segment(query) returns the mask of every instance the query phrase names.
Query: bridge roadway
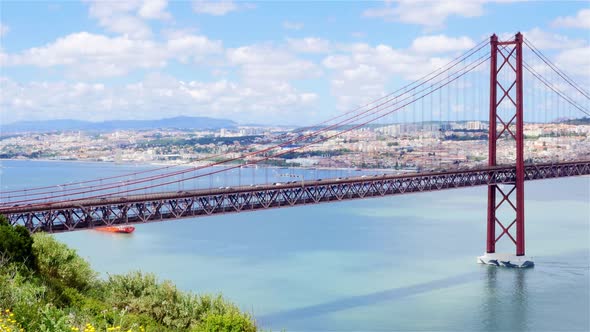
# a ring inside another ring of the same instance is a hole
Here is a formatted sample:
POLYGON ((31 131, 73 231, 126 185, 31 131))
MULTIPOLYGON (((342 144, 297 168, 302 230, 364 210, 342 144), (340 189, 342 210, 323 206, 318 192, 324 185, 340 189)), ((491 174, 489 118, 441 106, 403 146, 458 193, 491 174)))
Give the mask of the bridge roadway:
MULTIPOLYGON (((25 226, 31 231, 61 232, 95 228, 101 226, 124 225, 228 213, 233 213, 273 208, 403 194, 494 184, 512 184, 515 180, 515 166, 499 166, 487 168, 430 173, 416 173, 400 175, 382 175, 297 181, 288 183, 192 190, 121 196, 53 202, 22 206, 15 206, 0 208, 0 213, 6 215, 12 224, 20 224, 25 226)), ((525 180, 537 180, 590 174, 590 160, 585 161, 565 162, 550 164, 528 164, 525 169, 525 180)))

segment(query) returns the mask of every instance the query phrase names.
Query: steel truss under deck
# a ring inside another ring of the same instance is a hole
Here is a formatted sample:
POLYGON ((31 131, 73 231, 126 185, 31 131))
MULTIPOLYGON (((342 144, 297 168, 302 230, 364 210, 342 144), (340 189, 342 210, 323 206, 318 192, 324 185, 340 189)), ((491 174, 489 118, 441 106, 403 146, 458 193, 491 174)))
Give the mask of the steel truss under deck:
MULTIPOLYGON (((31 231, 60 232, 88 229, 102 226, 125 225, 229 213, 233 213, 302 205, 423 192, 477 186, 503 184, 513 185, 516 180, 516 167, 498 167, 470 170, 461 170, 439 173, 429 173, 402 175, 385 175, 339 179, 327 179, 319 181, 308 181, 279 185, 267 185, 230 188, 172 192, 85 200, 58 202, 32 206, 14 207, 0 209, 0 213, 6 215, 12 224, 23 225, 31 231)), ((585 175, 590 174, 590 161, 564 163, 525 165, 525 180, 535 180, 585 175)))

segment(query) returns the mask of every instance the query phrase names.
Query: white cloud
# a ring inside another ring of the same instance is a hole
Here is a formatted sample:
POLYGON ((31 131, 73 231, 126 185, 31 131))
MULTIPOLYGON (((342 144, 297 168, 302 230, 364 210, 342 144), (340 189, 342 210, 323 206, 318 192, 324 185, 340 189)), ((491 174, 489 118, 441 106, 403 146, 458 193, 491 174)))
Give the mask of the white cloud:
POLYGON ((222 16, 227 14, 230 12, 238 10, 240 7, 232 0, 221 0, 217 1, 201 0, 195 0, 193 3, 193 8, 194 12, 202 14, 207 14, 217 16, 222 16))
POLYGON ((437 68, 440 63, 438 58, 431 58, 426 56, 410 54, 407 50, 398 50, 386 45, 377 45, 377 46, 358 51, 353 54, 353 60, 359 63, 372 63, 378 66, 381 72, 385 72, 402 75, 406 79, 414 79, 430 72, 437 68))
POLYGON ((112 32, 123 34, 131 38, 144 39, 151 36, 151 30, 147 24, 142 20, 135 16, 134 10, 137 10, 140 5, 140 1, 136 0, 131 0, 129 1, 95 1, 91 2, 89 12, 90 16, 97 19, 100 26, 112 32))
POLYGON ((563 51, 556 56, 555 61, 557 66, 571 76, 576 77, 577 82, 583 82, 587 85, 590 84, 590 46, 575 48, 563 51))
MULTIPOLYGON (((373 47, 366 44, 342 45, 342 48, 347 54, 329 55, 323 59, 322 65, 330 71, 331 77, 330 82, 332 95, 336 97, 338 109, 343 110, 351 109, 367 103, 384 95, 386 91, 385 86, 394 75, 399 74, 403 67, 408 66, 407 71, 411 70, 407 64, 405 57, 414 57, 403 55, 408 52, 397 51, 388 46, 380 45, 373 47)), ((414 62, 412 66, 418 66, 414 62)))
POLYGON ((536 47, 540 49, 564 49, 575 48, 583 46, 588 42, 582 39, 570 39, 569 37, 562 35, 548 32, 544 31, 537 27, 523 33, 524 37, 529 41, 536 47))
POLYGON ((386 2, 384 7, 370 8, 361 13, 364 17, 375 18, 380 18, 389 21, 396 21, 404 23, 417 24, 432 28, 442 27, 449 16, 471 17, 477 17, 483 15, 483 1, 472 1, 452 0, 430 1, 400 0, 395 7, 392 7, 389 2, 386 2))
POLYGON ((137 64, 141 61, 148 65, 160 63, 163 58, 163 54, 158 54, 158 49, 153 41, 134 40, 127 37, 109 37, 102 35, 93 34, 86 32, 78 32, 58 39, 54 42, 41 47, 37 47, 29 49, 17 55, 11 56, 11 60, 8 64, 19 65, 33 65, 41 67, 46 67, 58 65, 68 65, 87 61, 111 63, 121 63, 121 60, 126 60, 137 64), (142 55, 140 57, 135 58, 134 53, 142 55))
POLYGON ((551 24, 555 27, 566 27, 577 28, 590 29, 590 9, 583 9, 577 12, 576 16, 572 16, 560 17, 556 18, 551 24))
POLYGON ((355 67, 343 70, 340 74, 344 79, 351 81, 361 82, 364 80, 374 81, 383 79, 383 76, 375 66, 364 64, 359 64, 355 66, 355 67))
POLYGON ((328 41, 320 38, 310 37, 299 39, 287 39, 288 46, 292 51, 300 53, 325 53, 331 51, 331 43, 328 41))
POLYGON ((136 17, 132 16, 123 15, 121 16, 106 18, 101 18, 100 22, 102 26, 113 32, 120 33, 131 38, 142 39, 148 39, 151 35, 151 31, 147 24, 146 24, 141 20, 136 17))
POLYGON ((299 30, 303 29, 304 25, 302 22, 296 22, 288 21, 284 21, 282 25, 284 26, 282 27, 288 30, 299 30))
POLYGON ((171 15, 166 10, 168 0, 137 0, 115 1, 106 1, 94 0, 90 2, 89 15, 98 20, 99 25, 111 32, 122 34, 131 38, 140 39, 145 39, 150 37, 152 33, 150 28, 143 19, 170 19, 171 15))
POLYGON ((352 61, 350 57, 346 55, 331 55, 323 59, 322 63, 326 68, 331 69, 340 69, 348 67, 352 64, 352 61))
POLYGON ((7 34, 10 30, 10 29, 7 25, 0 23, 0 37, 1 37, 7 34))
POLYGON ((476 45, 471 38, 465 36, 456 38, 448 37, 444 35, 434 35, 430 36, 425 36, 417 38, 412 42, 411 50, 420 53, 439 53, 466 50, 471 48, 476 45))
MULTIPOLYGON (((536 27, 528 31, 523 32, 525 40, 540 50, 549 50, 549 52, 544 52, 559 68, 569 73, 569 75, 575 77, 577 81, 587 81, 590 73, 590 61, 588 51, 588 41, 583 39, 573 39, 567 36, 546 31, 536 27), (558 50, 558 53, 552 53, 553 50, 558 50)), ((549 75, 553 72, 546 64, 540 61, 529 61, 528 65, 532 67, 536 72, 542 75, 549 75)), ((515 38, 512 33, 504 33, 499 35, 501 40, 511 40, 515 38)), ((524 51, 526 55, 530 52, 527 47, 524 51)))
POLYGON ((153 41, 132 39, 126 36, 116 37, 111 37, 83 32, 78 32, 58 39, 54 42, 41 47, 32 48, 17 54, 4 55, 2 63, 7 66, 30 65, 40 67, 65 66, 69 75, 78 78, 89 78, 121 76, 135 69, 149 69, 165 67, 169 59, 177 59, 183 61, 191 60, 196 61, 207 55, 222 52, 223 48, 220 41, 212 41, 203 36, 193 35, 180 35, 170 39, 164 45, 153 41))
POLYGON ((230 118, 245 122, 254 121, 268 123, 284 123, 283 119, 295 123, 308 108, 312 107, 318 97, 315 93, 298 91, 288 84, 280 84, 258 88, 224 80, 209 82, 183 82, 171 77, 154 74, 139 82, 118 86, 107 86, 100 84, 53 82, 41 82, 19 83, 6 78, 1 78, 0 83, 3 87, 3 92, 0 96, 0 106, 3 110, 3 121, 10 122, 22 120, 38 120, 58 118, 67 118, 100 121, 108 119, 117 119, 158 118, 182 115, 203 116, 230 118))
POLYGON ((0 84, 3 88, 3 92, 0 96, 0 106, 3 110, 2 121, 9 122, 23 120, 51 119, 60 118, 76 118, 80 119, 89 118, 100 120, 104 112, 93 110, 84 115, 84 109, 87 103, 99 105, 104 100, 106 91, 104 85, 100 84, 53 82, 39 82, 19 83, 6 78, 0 78, 0 84))
POLYGON ((175 57, 181 61, 186 62, 191 59, 195 62, 197 62, 205 56, 223 52, 222 41, 210 41, 206 36, 186 34, 184 35, 178 35, 169 39, 167 42, 166 47, 169 57, 175 57))
MULTIPOLYGON (((3 65, 12 66, 26 65, 47 68, 64 68, 69 77, 79 81, 90 78, 95 80, 103 77, 120 76, 135 70, 158 70, 166 66, 172 60, 192 63, 206 61, 216 78, 211 81, 182 82, 170 76, 152 75, 142 81, 122 86, 84 83, 55 82, 19 83, 8 80, 3 83, 3 94, 0 104, 13 119, 80 118, 99 120, 119 117, 160 118, 163 112, 168 116, 184 114, 235 118, 250 122, 278 123, 285 121, 297 122, 305 112, 312 112, 319 97, 314 91, 300 91, 291 84, 290 80, 317 78, 323 72, 313 61, 298 58, 289 48, 287 42, 279 46, 268 44, 257 44, 228 49, 224 49, 222 42, 211 40, 204 36, 185 31, 170 31, 162 41, 135 39, 128 36, 113 37, 85 32, 70 34, 50 43, 13 54, 1 55, 3 65), (79 110, 79 105, 84 105, 84 111, 79 110), (238 78, 234 79, 234 73, 238 73, 238 78)), ((322 43, 315 39, 309 39, 301 51, 318 51, 322 43)))
POLYGON ((170 19, 171 17, 170 13, 166 12, 165 9, 167 6, 167 0, 144 0, 143 4, 140 7, 138 13, 141 17, 149 19, 170 19))
POLYGON ((297 58, 292 54, 283 50, 267 45, 251 45, 227 50, 227 58, 230 64, 238 66, 243 79, 253 84, 273 84, 277 81, 296 79, 302 79, 320 76, 321 72, 313 62, 297 58))
POLYGON ((326 56, 321 63, 328 70, 331 77, 331 94, 336 97, 339 109, 343 110, 353 108, 380 97, 386 93, 386 86, 395 78, 412 80, 429 73, 448 61, 447 59, 410 52, 406 49, 398 50, 386 45, 371 46, 363 43, 358 43, 347 45, 339 45, 343 54, 337 54, 326 56))

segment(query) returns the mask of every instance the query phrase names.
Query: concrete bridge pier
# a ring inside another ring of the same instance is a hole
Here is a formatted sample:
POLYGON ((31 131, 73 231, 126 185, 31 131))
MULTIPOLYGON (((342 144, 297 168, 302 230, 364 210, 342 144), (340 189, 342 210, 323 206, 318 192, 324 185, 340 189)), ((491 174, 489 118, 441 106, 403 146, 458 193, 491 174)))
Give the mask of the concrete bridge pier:
POLYGON ((525 268, 534 267, 533 257, 525 256, 524 255, 520 256, 514 254, 498 253, 485 253, 484 255, 477 257, 477 262, 481 264, 485 264, 497 266, 502 267, 521 268, 525 268))

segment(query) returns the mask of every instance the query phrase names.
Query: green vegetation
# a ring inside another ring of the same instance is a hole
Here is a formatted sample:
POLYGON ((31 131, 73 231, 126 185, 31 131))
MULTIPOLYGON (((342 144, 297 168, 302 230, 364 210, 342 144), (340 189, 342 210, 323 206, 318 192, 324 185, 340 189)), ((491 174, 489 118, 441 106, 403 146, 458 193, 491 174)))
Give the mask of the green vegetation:
MULTIPOLYGON (((252 136, 230 137, 203 137, 187 139, 156 137, 152 140, 138 144, 137 145, 138 148, 160 147, 191 147, 195 148, 196 146, 213 144, 218 145, 232 145, 238 143, 241 145, 249 145, 254 143, 257 139, 261 139, 262 135, 250 135, 252 136)), ((206 149, 201 147, 199 151, 206 149)))
POLYGON ((23 152, 17 149, 13 150, 9 150, 8 152, 4 153, 0 153, 0 159, 13 159, 17 158, 34 159, 48 158, 52 158, 57 156, 57 153, 53 152, 41 151, 34 151, 30 153, 23 152))
POLYGON ((478 162, 483 161, 487 159, 487 157, 481 156, 467 156, 467 160, 478 162))
POLYGON ((295 167, 301 165, 297 163, 287 163, 285 159, 281 159, 274 158, 265 160, 257 163, 259 165, 265 165, 277 167, 288 167, 292 166, 295 167))
POLYGON ((590 117, 585 117, 581 118, 575 119, 569 119, 561 122, 568 124, 573 125, 586 125, 590 124, 590 117))
POLYGON ((14 227, 10 226, 8 222, 4 216, 0 215, 0 263, 6 261, 17 261, 22 262, 22 264, 29 268, 35 268, 35 262, 32 247, 33 241, 29 234, 28 230, 22 226, 18 226, 14 227))
POLYGON ((558 138, 562 137, 587 137, 586 133, 581 133, 569 132, 565 133, 561 132, 550 132, 550 133, 535 135, 524 135, 524 138, 527 139, 535 140, 540 138, 543 137, 558 138))
POLYGON ((347 154, 353 151, 349 149, 341 148, 342 149, 328 150, 306 151, 302 152, 298 152, 292 151, 281 155, 281 158, 286 159, 305 158, 309 157, 328 156, 338 156, 347 154))
POLYGON ((86 261, 77 255, 75 251, 46 234, 31 234, 22 226, 11 227, 4 216, 0 217, 0 331, 39 331, 43 332, 80 331, 223 331, 233 332, 258 330, 250 314, 242 313, 235 305, 228 302, 220 296, 200 295, 182 292, 169 282, 161 282, 152 274, 133 272, 123 275, 110 275, 107 280, 101 280, 86 261))
POLYGON ((482 140, 487 140, 488 136, 484 134, 480 135, 470 135, 472 136, 464 135, 460 135, 453 134, 444 136, 444 140, 461 141, 482 140))

